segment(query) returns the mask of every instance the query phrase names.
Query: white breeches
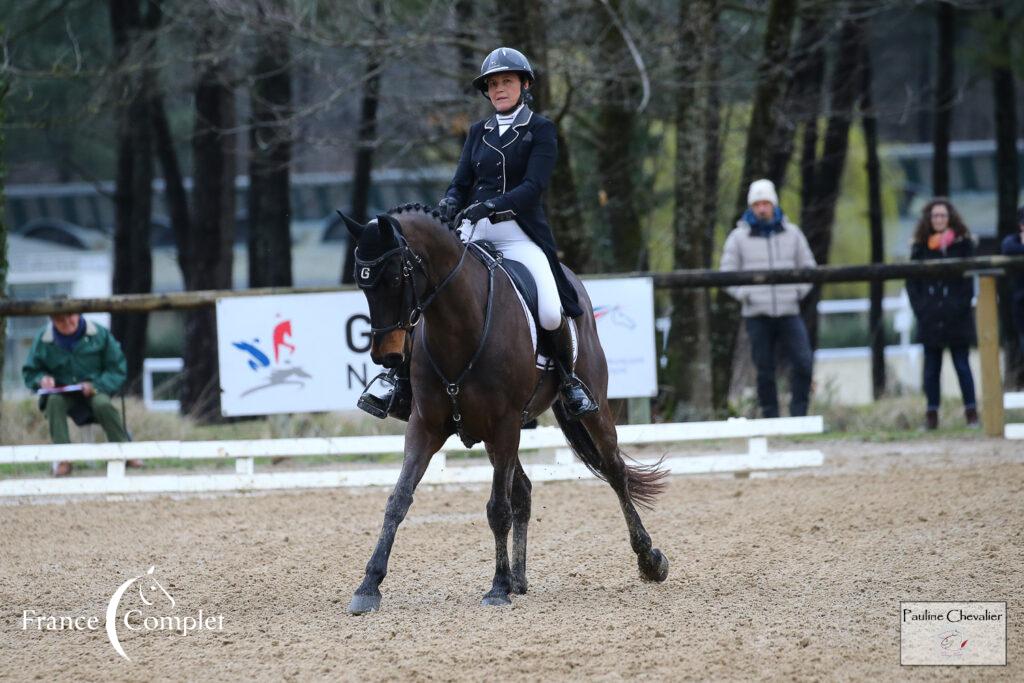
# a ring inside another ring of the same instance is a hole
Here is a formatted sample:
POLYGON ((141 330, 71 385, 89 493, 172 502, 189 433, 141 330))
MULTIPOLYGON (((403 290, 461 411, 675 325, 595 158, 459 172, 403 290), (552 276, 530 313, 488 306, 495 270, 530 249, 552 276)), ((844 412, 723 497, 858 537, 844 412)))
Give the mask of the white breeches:
POLYGON ((469 239, 472 232, 472 241, 485 240, 492 242, 505 258, 521 262, 529 271, 535 280, 538 293, 538 309, 540 324, 545 330, 555 330, 561 325, 562 315, 561 304, 556 282, 546 257, 541 248, 528 237, 515 220, 508 220, 493 224, 487 217, 476 222, 475 231, 467 219, 462 222, 460 230, 463 241, 469 239))

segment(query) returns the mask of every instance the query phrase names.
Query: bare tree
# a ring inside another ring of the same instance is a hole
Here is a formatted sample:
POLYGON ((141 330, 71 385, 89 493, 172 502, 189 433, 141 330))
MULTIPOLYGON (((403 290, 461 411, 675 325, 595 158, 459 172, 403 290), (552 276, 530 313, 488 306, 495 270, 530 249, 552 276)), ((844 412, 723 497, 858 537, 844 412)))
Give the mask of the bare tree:
MULTIPOLYGON (((991 71, 996 143, 996 173, 998 213, 997 220, 999 241, 1019 230, 1016 212, 1020 186, 1017 135, 1016 87, 1010 64, 1013 53, 1011 40, 1012 28, 1007 23, 1006 11, 1001 5, 992 10, 995 34, 991 52, 992 67, 991 71)), ((1017 386, 1024 384, 1024 359, 1013 333, 1011 282, 1005 277, 1001 283, 1000 312, 1004 355, 1006 359, 1006 376, 1008 385, 1017 386)))
MULTIPOLYGON (((193 211, 188 241, 189 255, 184 272, 186 288, 192 290, 231 288, 235 210, 236 140, 233 131, 236 124, 235 96, 230 77, 229 51, 221 49, 226 41, 227 26, 223 18, 215 15, 200 18, 196 46, 197 81, 195 91, 196 120, 192 141, 194 165, 193 211)), ((210 307, 187 314, 185 333, 185 383, 182 395, 182 410, 202 419, 217 419, 219 411, 219 384, 215 311, 210 307)))
MULTIPOLYGON (((160 21, 160 9, 149 2, 149 13, 144 17, 141 0, 111 0, 109 4, 110 23, 114 46, 114 71, 117 75, 114 93, 117 124, 117 169, 115 191, 114 257, 113 293, 149 293, 152 288, 152 262, 150 242, 152 201, 153 161, 152 128, 148 125, 154 77, 155 31, 160 21)), ((115 314, 112 319, 112 332, 124 348, 127 364, 126 390, 139 393, 146 339, 148 314, 134 314, 115 314)))
MULTIPOLYGON (((718 11, 718 0, 697 0, 680 4, 679 29, 679 86, 676 99, 675 222, 675 268, 704 268, 708 256, 705 251, 708 218, 704 198, 709 189, 705 159, 711 93, 709 89, 715 17, 718 11)), ((712 409, 710 310, 707 289, 673 289, 672 300, 672 320, 669 344, 670 351, 669 376, 677 403, 676 414, 685 407, 690 416, 708 417, 712 409)))
MULTIPOLYGON (((866 165, 868 180, 868 210, 870 233, 871 263, 884 263, 884 245, 880 166, 878 152, 877 116, 874 108, 872 68, 870 43, 865 34, 862 50, 862 85, 860 105, 867 156, 866 165)), ((876 401, 885 393, 886 386, 885 345, 885 333, 882 303, 883 295, 883 282, 873 280, 870 285, 869 335, 870 339, 873 395, 876 401)))
POLYGON ((278 10, 278 0, 256 3, 255 58, 251 67, 249 147, 248 236, 248 277, 249 287, 292 286, 290 172, 292 149, 292 67, 287 27, 279 20, 268 18, 268 11, 278 10))
MULTIPOLYGON (((4 125, 6 117, 6 100, 9 89, 9 84, 6 74, 0 73, 0 206, 6 206, 5 195, 5 179, 4 156, 5 146, 4 125)), ((7 297, 7 273, 9 268, 7 253, 7 237, 8 229, 5 212, 0 212, 0 300, 7 297)), ((0 315, 0 419, 3 412, 3 390, 4 364, 6 353, 6 338, 7 322, 6 317, 0 315)), ((3 33, 3 26, 0 22, 0 33, 3 33)))
POLYGON ((955 99, 955 30, 956 12, 955 7, 951 2, 943 1, 938 2, 937 13, 937 68, 935 88, 933 143, 932 190, 933 196, 948 196, 950 189, 949 162, 949 148, 953 108, 955 99))

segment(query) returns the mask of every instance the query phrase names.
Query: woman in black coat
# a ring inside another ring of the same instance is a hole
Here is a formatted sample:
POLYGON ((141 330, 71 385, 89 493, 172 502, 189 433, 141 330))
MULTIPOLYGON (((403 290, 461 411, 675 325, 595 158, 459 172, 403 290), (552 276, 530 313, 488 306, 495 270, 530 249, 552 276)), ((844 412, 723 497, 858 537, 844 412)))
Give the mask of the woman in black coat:
MULTIPOLYGON (((974 294, 973 279, 965 277, 930 279, 911 279, 907 281, 907 292, 917 320, 917 341, 924 346, 923 384, 927 400, 926 425, 929 430, 938 427, 938 412, 941 400, 940 383, 943 350, 949 347, 960 386, 967 424, 972 427, 978 424, 974 382, 968 360, 970 346, 976 342, 974 319, 971 302, 974 294)), ((935 198, 925 206, 915 232, 911 254, 911 260, 929 260, 947 258, 966 258, 974 255, 974 243, 968 229, 951 203, 946 198, 935 198)))
MULTIPOLYGON (((553 122, 529 110, 529 90, 536 77, 526 57, 517 50, 501 47, 489 53, 472 85, 492 104, 495 113, 471 126, 452 182, 437 206, 444 220, 460 219, 462 240, 486 240, 494 244, 506 259, 521 262, 534 277, 538 298, 538 314, 545 353, 553 358, 561 377, 560 388, 561 400, 568 414, 575 418, 597 411, 599 407, 584 383, 574 374, 574 336, 569 320, 583 314, 576 292, 557 259, 555 239, 543 211, 543 198, 557 159, 557 131, 553 122)), ((404 420, 408 418, 411 394, 406 367, 397 371, 395 380, 378 386, 376 379, 364 392, 358 405, 380 418, 387 413, 404 420)))

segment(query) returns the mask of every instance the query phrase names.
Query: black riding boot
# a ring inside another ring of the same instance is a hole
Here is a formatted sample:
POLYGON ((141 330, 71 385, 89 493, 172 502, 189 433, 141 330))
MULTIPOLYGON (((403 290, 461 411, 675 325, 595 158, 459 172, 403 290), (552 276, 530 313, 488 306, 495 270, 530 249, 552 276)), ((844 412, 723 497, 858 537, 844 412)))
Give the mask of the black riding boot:
POLYGON ((408 421, 411 413, 411 386, 408 375, 410 367, 406 364, 385 373, 380 373, 369 383, 357 402, 357 407, 378 418, 384 419, 389 415, 403 421, 408 421))
POLYGON ((599 407, 588 388, 574 373, 573 345, 572 336, 567 318, 563 317, 559 328, 552 331, 544 331, 553 359, 561 377, 560 388, 561 401, 570 417, 577 418, 598 411, 599 407))

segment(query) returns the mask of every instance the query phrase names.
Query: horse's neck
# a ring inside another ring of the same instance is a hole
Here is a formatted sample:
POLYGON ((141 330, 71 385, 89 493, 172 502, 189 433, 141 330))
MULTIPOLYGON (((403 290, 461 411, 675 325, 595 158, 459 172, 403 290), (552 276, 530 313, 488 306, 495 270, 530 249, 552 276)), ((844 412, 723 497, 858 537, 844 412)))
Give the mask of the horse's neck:
POLYGON ((446 344, 450 348, 452 339, 476 340, 481 333, 487 293, 486 278, 481 277, 482 265, 470 252, 463 255, 464 247, 461 243, 435 234, 432 239, 423 241, 422 245, 409 244, 423 256, 431 284, 435 287, 441 286, 444 281, 455 268, 460 269, 437 295, 424 314, 427 321, 429 343, 439 357, 446 344), (460 258, 463 262, 459 267, 460 258))

